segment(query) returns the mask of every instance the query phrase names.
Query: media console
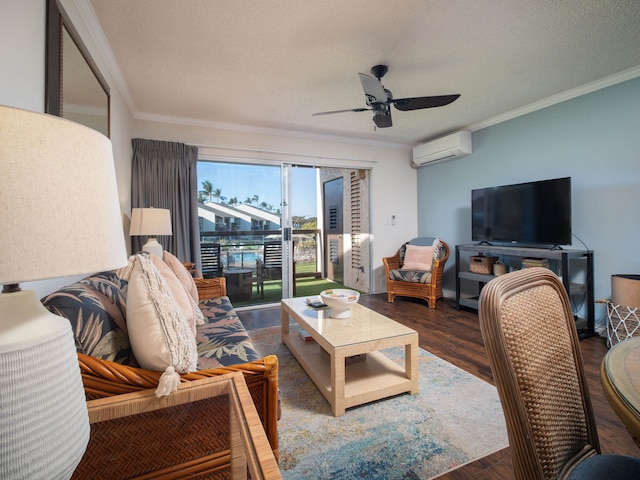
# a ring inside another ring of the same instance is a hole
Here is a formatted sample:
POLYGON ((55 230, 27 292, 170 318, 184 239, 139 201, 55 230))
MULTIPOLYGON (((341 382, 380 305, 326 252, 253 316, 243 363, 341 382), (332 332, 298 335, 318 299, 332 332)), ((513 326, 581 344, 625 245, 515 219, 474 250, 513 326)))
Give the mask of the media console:
POLYGON ((511 263, 506 259, 539 258, 555 261, 552 270, 559 275, 566 290, 570 297, 580 294, 584 295, 584 301, 587 315, 586 319, 576 318, 576 328, 581 339, 595 336, 594 304, 594 279, 593 250, 555 250, 540 248, 497 246, 482 244, 468 244, 455 246, 456 280, 456 309, 462 306, 478 310, 478 297, 466 297, 461 294, 461 280, 478 283, 478 294, 484 285, 496 277, 490 274, 483 274, 471 272, 461 266, 461 252, 472 254, 477 254, 501 257, 502 262, 511 263), (577 267, 577 265, 585 269, 585 280, 580 283, 571 283, 571 267, 577 267))

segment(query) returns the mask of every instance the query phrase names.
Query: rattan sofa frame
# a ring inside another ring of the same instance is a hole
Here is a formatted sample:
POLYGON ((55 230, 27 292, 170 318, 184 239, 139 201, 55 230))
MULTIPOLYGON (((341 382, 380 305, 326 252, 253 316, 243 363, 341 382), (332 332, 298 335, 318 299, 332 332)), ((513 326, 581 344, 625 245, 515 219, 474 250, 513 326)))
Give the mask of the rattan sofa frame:
MULTIPOLYGON (((242 372, 248 388, 276 459, 278 459, 278 440, 277 423, 279 416, 278 393, 278 358, 274 355, 268 355, 258 360, 246 363, 193 372, 181 375, 181 381, 185 382, 237 372, 242 372)), ((87 400, 92 400, 117 395, 156 388, 163 373, 119 364, 78 353, 79 364, 87 400)), ((226 284, 224 278, 197 280, 200 299, 226 295, 226 284)), ((230 451, 223 444, 219 462, 224 466, 230 459, 230 451)), ((191 421, 197 422, 208 412, 195 412, 191 421)), ((206 459, 193 458, 184 464, 190 468, 200 460, 207 461, 206 459)), ((226 430, 227 426, 220 424, 220 428, 226 430)))
POLYGON ((73 480, 103 478, 117 480, 159 478, 166 479, 205 478, 209 479, 246 478, 247 470, 251 471, 251 478, 283 479, 242 374, 235 372, 181 383, 176 393, 156 399, 153 389, 145 390, 88 401, 87 405, 91 427, 91 437, 85 454, 73 475, 73 480), (220 449, 221 444, 230 447, 220 449))

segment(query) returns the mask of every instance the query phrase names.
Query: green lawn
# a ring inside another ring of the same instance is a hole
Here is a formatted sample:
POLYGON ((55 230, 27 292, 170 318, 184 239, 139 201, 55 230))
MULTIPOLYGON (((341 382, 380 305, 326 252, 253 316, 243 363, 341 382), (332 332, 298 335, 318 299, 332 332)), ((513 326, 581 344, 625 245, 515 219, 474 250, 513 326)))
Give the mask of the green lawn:
MULTIPOLYGON (((282 297, 282 283, 280 280, 264 281, 264 299, 259 295, 254 285, 251 301, 241 302, 231 298, 233 305, 238 307, 243 306, 254 305, 266 303, 279 303, 282 297)), ((341 284, 324 279, 319 279, 311 277, 299 278, 296 281, 296 297, 308 297, 318 295, 321 291, 334 288, 344 288, 341 284)))

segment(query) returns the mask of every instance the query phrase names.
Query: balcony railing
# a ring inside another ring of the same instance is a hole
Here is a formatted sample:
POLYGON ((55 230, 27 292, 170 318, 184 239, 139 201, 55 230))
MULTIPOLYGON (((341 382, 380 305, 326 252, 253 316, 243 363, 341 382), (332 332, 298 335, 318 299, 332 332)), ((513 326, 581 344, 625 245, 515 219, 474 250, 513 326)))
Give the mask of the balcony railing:
MULTIPOLYGON (((200 242, 220 243, 221 247, 221 258, 224 270, 251 269, 256 276, 256 259, 262 258, 264 242, 281 239, 281 232, 277 230, 263 230, 235 231, 224 230, 226 231, 204 231, 200 233, 200 242)), ((321 231, 317 229, 293 229, 293 236, 294 248, 293 248, 296 278, 312 276, 321 278, 322 274, 319 264, 319 255, 321 259, 321 231)))

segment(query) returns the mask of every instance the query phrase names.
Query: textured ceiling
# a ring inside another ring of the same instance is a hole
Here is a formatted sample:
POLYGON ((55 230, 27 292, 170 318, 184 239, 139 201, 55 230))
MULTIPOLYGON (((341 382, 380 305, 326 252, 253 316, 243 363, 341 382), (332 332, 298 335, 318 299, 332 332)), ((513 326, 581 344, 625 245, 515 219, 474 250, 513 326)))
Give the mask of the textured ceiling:
POLYGON ((271 128, 389 142, 413 144, 486 121, 614 75, 640 76, 640 1, 636 0, 348 0, 265 0, 261 1, 181 0, 91 0, 92 5, 127 85, 119 85, 136 118, 175 117, 192 123, 205 122, 230 127, 271 128), (392 109, 393 127, 375 131, 370 112, 312 116, 314 112, 367 106, 357 72, 368 73, 371 67, 381 62, 390 67, 382 82, 395 98, 460 93, 462 98, 445 107, 407 112, 392 109))

